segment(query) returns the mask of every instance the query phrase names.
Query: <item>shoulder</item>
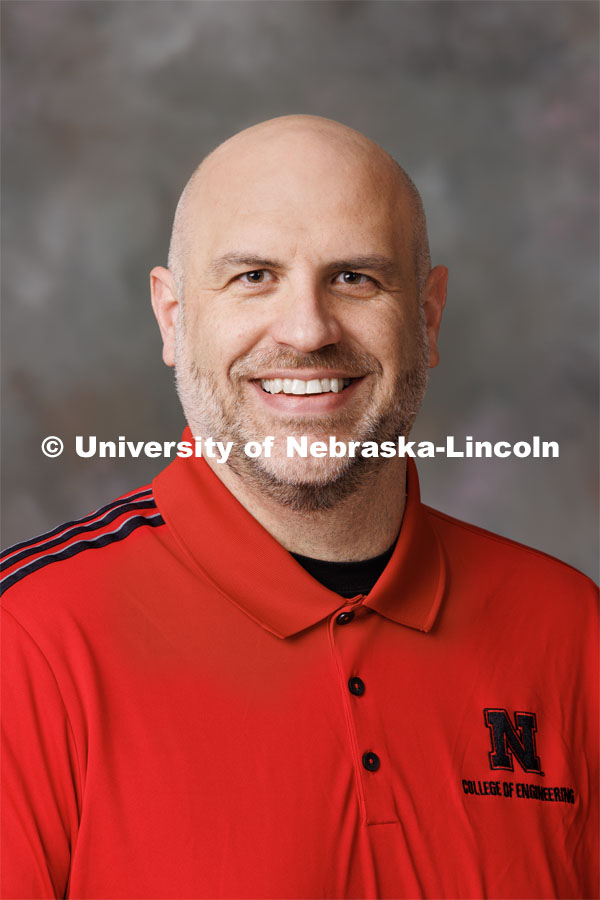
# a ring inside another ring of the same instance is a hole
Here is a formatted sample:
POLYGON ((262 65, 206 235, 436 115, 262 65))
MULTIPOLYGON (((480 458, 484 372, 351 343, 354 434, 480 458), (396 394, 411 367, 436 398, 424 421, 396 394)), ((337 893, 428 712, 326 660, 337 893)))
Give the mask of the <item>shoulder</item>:
POLYGON ((46 583, 53 581, 58 576, 62 585, 67 585, 77 572, 83 568, 90 573, 103 569, 113 557, 109 549, 118 546, 130 550, 137 542, 130 536, 165 524, 156 506, 151 485, 147 485, 127 493, 87 515, 60 525, 45 533, 7 548, 0 556, 0 589, 5 604, 6 597, 32 588, 43 591, 46 583))
POLYGON ((515 596, 523 596, 553 599, 559 596, 568 599, 575 597, 586 600, 595 608, 597 604, 598 588, 592 580, 570 565, 541 551, 447 515, 425 505, 424 510, 439 539, 450 568, 471 574, 478 584, 491 590, 500 585, 509 586, 515 596))

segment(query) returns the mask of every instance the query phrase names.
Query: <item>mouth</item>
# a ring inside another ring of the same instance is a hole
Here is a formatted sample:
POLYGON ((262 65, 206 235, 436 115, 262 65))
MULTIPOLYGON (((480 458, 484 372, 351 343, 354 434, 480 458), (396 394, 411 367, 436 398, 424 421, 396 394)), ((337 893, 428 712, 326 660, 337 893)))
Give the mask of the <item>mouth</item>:
POLYGON ((349 387, 351 383, 358 379, 352 378, 325 377, 311 379, 287 378, 260 379, 261 390, 269 394, 304 395, 316 395, 330 393, 338 394, 349 387))
POLYGON ((324 370, 317 372, 303 371, 274 373, 273 377, 260 377, 250 380, 250 385, 254 390, 259 402, 276 415, 309 416, 331 415, 342 410, 351 403, 366 375, 351 377, 342 372, 328 373, 324 370))

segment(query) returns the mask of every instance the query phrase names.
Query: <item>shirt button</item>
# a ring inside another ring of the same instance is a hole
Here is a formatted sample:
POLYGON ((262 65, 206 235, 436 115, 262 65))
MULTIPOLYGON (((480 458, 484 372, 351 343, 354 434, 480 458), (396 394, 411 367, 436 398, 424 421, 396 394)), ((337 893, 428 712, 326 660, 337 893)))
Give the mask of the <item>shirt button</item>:
POLYGON ((355 676, 349 679, 348 684, 349 689, 351 693, 357 696, 362 696, 365 692, 365 685, 363 681, 360 677, 355 676))
POLYGON ((338 615, 335 620, 338 625, 343 625, 349 623, 354 617, 354 611, 346 611, 348 612, 343 612, 338 615))
POLYGON ((374 772, 378 770, 380 766, 380 759, 373 751, 369 751, 364 753, 362 757, 362 761, 363 767, 369 771, 374 772))

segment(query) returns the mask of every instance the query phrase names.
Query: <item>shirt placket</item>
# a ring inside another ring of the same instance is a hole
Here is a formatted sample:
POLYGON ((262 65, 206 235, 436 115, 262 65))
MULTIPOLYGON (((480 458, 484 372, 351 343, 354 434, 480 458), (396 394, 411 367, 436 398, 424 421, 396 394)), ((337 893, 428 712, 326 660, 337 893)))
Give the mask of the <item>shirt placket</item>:
POLYGON ((330 617, 328 624, 330 645, 339 684, 340 698, 343 708, 347 731, 347 747, 354 766, 356 790, 363 825, 375 825, 399 822, 392 786, 392 764, 388 752, 389 741, 382 731, 381 709, 386 702, 382 694, 383 686, 372 678, 362 648, 374 636, 373 619, 378 614, 363 605, 365 597, 361 595, 350 600, 330 617))

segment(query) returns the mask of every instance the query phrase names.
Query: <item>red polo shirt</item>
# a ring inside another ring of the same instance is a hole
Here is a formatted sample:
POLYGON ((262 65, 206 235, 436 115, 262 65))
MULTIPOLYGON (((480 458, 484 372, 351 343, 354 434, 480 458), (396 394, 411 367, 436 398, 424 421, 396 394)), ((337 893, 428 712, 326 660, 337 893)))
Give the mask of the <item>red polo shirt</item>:
POLYGON ((4 558, 3 690, 3 897, 154 898, 579 898, 596 896, 596 660, 595 591, 588 579, 556 560, 433 511, 420 503, 416 469, 409 464, 407 507, 396 552, 370 594, 347 601, 317 583, 240 505, 202 460, 177 459, 146 487, 83 519, 8 551, 4 558))

